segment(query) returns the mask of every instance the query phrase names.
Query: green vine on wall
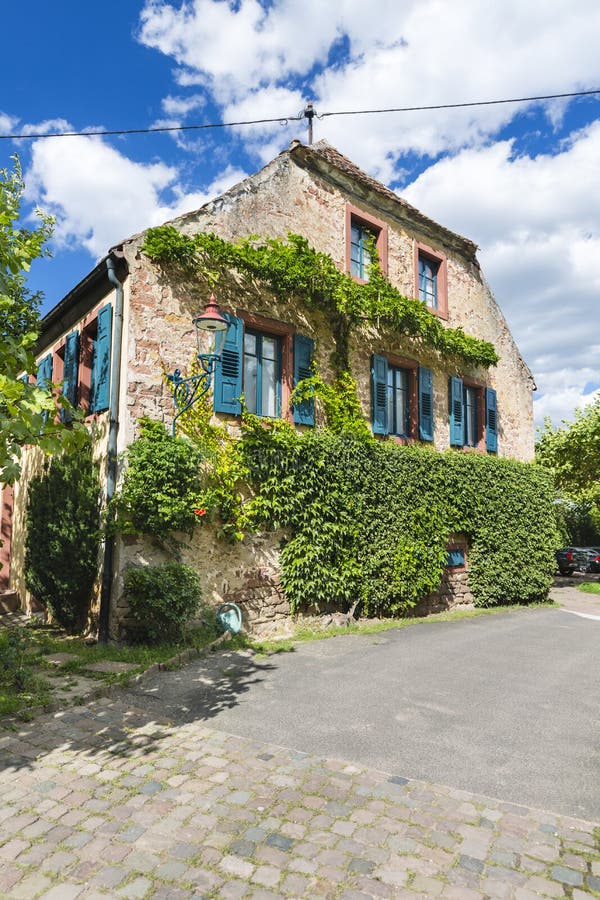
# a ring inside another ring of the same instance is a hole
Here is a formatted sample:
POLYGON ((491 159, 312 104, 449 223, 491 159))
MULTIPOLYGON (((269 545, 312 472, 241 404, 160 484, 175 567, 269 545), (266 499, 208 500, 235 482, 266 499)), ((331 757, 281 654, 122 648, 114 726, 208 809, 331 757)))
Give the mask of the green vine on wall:
POLYGON ((374 253, 367 282, 358 283, 349 274, 339 271, 331 257, 313 249, 305 238, 289 233, 287 241, 272 238, 262 239, 252 237, 231 243, 211 233, 183 234, 174 227, 166 225, 147 230, 142 251, 156 263, 174 265, 184 278, 193 279, 200 275, 212 282, 218 280, 219 270, 234 269, 262 282, 281 297, 300 296, 308 306, 328 312, 337 346, 337 372, 348 370, 348 338, 350 330, 366 322, 377 322, 421 342, 444 357, 458 359, 469 365, 488 367, 496 364, 499 358, 492 344, 465 334, 462 328, 448 328, 419 300, 403 296, 385 277, 374 253))
POLYGON ((127 522, 139 522, 138 533, 164 535, 183 514, 182 524, 193 526, 195 504, 203 503, 206 515, 228 538, 241 539, 254 532, 281 531, 284 535, 280 557, 282 584, 293 612, 333 605, 344 608, 361 599, 364 612, 371 615, 402 614, 440 587, 450 535, 463 534, 469 543, 469 583, 477 606, 544 600, 553 577, 556 539, 552 478, 542 467, 473 453, 439 452, 429 448, 382 442, 351 427, 314 429, 301 434, 283 420, 266 420, 244 412, 239 439, 224 434, 223 426, 211 424, 209 410, 199 408, 185 425, 188 439, 170 437, 158 422, 151 430, 146 423, 140 441, 146 442, 143 455, 132 445, 118 505, 126 499, 127 522), (169 467, 163 463, 174 455, 181 478, 169 484, 169 467), (147 504, 154 491, 161 497, 161 505, 147 504), (149 436, 161 451, 147 453, 149 436), (131 508, 136 496, 143 515, 131 508))

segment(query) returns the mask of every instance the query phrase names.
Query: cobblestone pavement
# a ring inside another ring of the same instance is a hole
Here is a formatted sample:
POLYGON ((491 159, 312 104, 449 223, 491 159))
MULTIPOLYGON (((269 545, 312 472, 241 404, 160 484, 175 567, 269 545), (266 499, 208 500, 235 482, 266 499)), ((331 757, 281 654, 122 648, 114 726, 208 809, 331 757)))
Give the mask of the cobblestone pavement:
POLYGON ((578 900, 600 894, 600 834, 593 824, 403 777, 403 772, 385 773, 233 736, 194 721, 176 727, 122 698, 102 700, 39 718, 15 732, 0 732, 0 896, 10 898, 65 900, 72 898, 334 898, 342 900, 376 897, 510 898, 567 897, 578 900))

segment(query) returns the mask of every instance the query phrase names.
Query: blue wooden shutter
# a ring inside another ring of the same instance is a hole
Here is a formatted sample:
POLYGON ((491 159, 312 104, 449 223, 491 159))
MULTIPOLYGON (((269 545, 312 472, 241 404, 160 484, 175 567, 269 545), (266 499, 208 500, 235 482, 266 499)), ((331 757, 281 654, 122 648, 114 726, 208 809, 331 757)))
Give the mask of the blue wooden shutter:
POLYGON ((450 442, 451 446, 464 446, 463 398, 463 384, 462 379, 455 377, 451 377, 449 381, 449 390, 450 442))
POLYGON ((44 389, 49 390, 52 379, 53 358, 51 352, 41 360, 38 366, 37 375, 37 386, 44 389))
POLYGON ((372 410, 372 430, 374 434, 388 435, 387 379, 388 379, 388 363, 386 358, 376 354, 372 354, 371 365, 371 388, 372 410))
POLYGON ((241 411, 240 397, 242 392, 243 354, 243 342, 244 326, 242 320, 227 313, 223 313, 224 318, 228 321, 229 325, 224 343, 221 357, 217 364, 214 379, 214 412, 224 412, 239 415, 241 411))
MULTIPOLYGON (((67 335, 65 342, 64 369, 63 386, 62 391, 64 396, 74 407, 77 402, 78 370, 79 368, 79 331, 74 331, 67 335)), ((71 421, 71 417, 67 410, 61 409, 61 421, 66 422, 71 421)))
MULTIPOLYGON (((293 385, 294 387, 302 380, 311 376, 311 360, 314 349, 314 343, 313 339, 302 335, 295 335, 294 340, 294 372, 293 385)), ((294 422, 297 424, 314 425, 314 399, 308 399, 294 405, 294 422)))
POLYGON ((109 408, 110 384, 110 371, 112 324, 112 306, 108 303, 98 311, 97 337, 95 342, 92 375, 90 412, 100 412, 109 408))
POLYGON ((491 388, 486 388, 486 447, 489 452, 497 452, 497 398, 496 391, 491 388))
POLYGON ((428 441, 433 441, 434 433, 433 406, 433 380, 432 371, 425 367, 419 367, 418 376, 419 418, 419 436, 421 440, 428 441))

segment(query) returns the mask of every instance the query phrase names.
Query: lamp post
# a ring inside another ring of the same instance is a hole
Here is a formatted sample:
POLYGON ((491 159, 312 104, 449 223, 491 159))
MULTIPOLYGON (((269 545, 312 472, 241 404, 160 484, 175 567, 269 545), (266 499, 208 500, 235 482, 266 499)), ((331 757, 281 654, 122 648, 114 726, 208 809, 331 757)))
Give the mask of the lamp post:
POLYGON ((200 364, 201 371, 186 378, 182 378, 180 368, 167 376, 173 387, 173 398, 176 411, 172 425, 172 435, 175 435, 177 419, 209 390, 216 365, 221 356, 226 333, 228 328, 228 323, 221 313, 215 299, 214 295, 211 295, 203 313, 194 318, 192 322, 195 328, 197 351, 196 357, 200 364), (201 351, 201 331, 213 332, 215 336, 212 352, 206 353, 201 351))

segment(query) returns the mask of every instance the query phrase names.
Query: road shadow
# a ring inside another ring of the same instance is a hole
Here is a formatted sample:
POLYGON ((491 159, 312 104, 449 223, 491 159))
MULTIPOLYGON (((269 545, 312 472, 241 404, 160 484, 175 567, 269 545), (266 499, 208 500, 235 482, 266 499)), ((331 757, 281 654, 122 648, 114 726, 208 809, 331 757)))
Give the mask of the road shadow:
POLYGON ((102 767, 113 758, 143 757, 159 749, 162 742, 174 733, 179 725, 192 722, 208 722, 216 717, 221 710, 232 708, 251 687, 266 678, 277 666, 271 657, 259 657, 248 651, 229 650, 209 654, 174 671, 162 671, 133 687, 118 689, 113 695, 51 713, 38 714, 29 722, 13 721, 0 730, 0 772, 30 770, 43 759, 44 765, 53 765, 53 758, 76 760, 78 769, 84 771, 87 765, 102 767))

